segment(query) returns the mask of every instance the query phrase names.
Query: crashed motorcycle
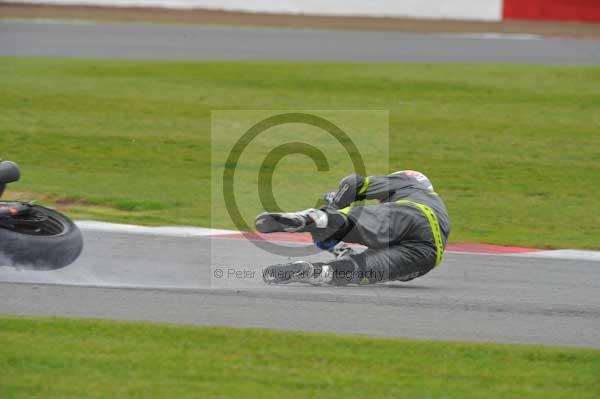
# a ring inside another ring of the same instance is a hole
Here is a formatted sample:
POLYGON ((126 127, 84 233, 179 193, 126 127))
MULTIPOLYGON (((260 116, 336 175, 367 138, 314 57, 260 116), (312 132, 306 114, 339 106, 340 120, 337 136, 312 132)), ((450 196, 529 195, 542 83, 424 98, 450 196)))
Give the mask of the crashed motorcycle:
MULTIPOLYGON (((71 264, 77 259, 83 249, 83 242, 81 233, 76 225, 68 218, 56 211, 30 202, 0 201, 0 266, 12 266, 22 268, 40 270, 52 270, 62 268, 71 264)), ((0 161, 0 198, 4 192, 7 184, 15 182, 20 179, 19 167, 15 163, 8 161, 0 161)))

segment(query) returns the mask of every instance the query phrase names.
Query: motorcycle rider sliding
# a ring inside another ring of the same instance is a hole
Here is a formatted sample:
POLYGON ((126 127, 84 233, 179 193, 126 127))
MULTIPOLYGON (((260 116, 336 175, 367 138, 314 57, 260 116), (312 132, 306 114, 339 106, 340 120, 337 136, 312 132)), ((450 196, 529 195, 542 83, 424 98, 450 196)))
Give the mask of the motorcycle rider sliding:
POLYGON ((311 263, 303 261, 271 266, 264 271, 263 276, 267 283, 301 282, 318 285, 323 284, 375 283, 393 280, 408 281, 426 274, 440 263, 450 231, 450 222, 447 210, 440 196, 435 192, 429 179, 420 172, 406 170, 383 176, 367 176, 351 175, 342 179, 336 192, 331 194, 328 206, 291 213, 262 213, 256 217, 256 230, 263 233, 282 232, 309 232, 319 247, 323 249, 339 248, 339 242, 362 244, 367 247, 366 251, 341 256, 330 262, 311 263), (352 202, 372 199, 379 200, 379 204, 352 206, 352 202))

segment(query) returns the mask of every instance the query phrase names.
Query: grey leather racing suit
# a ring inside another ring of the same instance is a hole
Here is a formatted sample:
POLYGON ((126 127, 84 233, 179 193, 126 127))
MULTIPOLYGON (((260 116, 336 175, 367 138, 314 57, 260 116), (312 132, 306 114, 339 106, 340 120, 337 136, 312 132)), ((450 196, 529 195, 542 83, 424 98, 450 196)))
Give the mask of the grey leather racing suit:
POLYGON ((312 230, 313 239, 317 241, 334 240, 362 244, 368 248, 364 252, 344 257, 328 263, 334 269, 334 283, 378 282, 390 280, 408 281, 427 273, 440 263, 450 231, 450 221, 446 207, 440 196, 435 192, 429 179, 423 173, 407 170, 383 176, 364 176, 352 175, 342 179, 330 206, 323 209, 328 215, 327 227, 312 230), (353 207, 354 202, 363 200, 378 200, 379 203, 353 207))

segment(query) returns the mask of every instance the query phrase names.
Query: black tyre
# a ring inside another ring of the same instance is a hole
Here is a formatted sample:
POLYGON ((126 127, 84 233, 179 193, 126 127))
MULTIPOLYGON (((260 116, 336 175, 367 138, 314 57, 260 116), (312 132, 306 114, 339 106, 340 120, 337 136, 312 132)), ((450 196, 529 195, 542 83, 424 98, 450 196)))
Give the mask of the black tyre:
POLYGON ((0 265, 6 265, 38 270, 52 270, 62 268, 71 264, 77 259, 83 249, 83 241, 81 233, 77 226, 68 218, 56 211, 35 204, 26 224, 17 223, 13 225, 0 222, 0 265))

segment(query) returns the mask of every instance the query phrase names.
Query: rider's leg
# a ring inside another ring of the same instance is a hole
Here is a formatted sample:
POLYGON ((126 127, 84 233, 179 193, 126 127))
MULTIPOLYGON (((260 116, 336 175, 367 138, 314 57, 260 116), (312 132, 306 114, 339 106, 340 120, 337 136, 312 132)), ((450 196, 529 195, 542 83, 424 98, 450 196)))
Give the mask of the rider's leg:
MULTIPOLYGON (((435 267, 436 251, 426 243, 411 242, 393 245, 388 248, 374 249, 368 249, 361 253, 348 256, 326 263, 331 269, 332 283, 342 285, 352 283, 374 283, 395 280, 407 281, 426 274, 435 267)), ((318 274, 320 266, 325 264, 315 264, 315 273, 318 274)))
POLYGON ((328 208, 322 209, 318 211, 324 215, 321 219, 327 222, 319 224, 313 223, 307 223, 302 230, 310 232, 314 241, 320 241, 335 240, 360 244, 373 249, 383 249, 400 242, 430 240, 432 239, 429 222, 424 214, 418 209, 408 206, 403 206, 391 203, 371 205, 352 208, 346 212, 328 208))
POLYGON ((327 213, 322 210, 312 208, 298 212, 265 212, 260 214, 256 217, 255 224, 257 231, 262 233, 285 232, 307 232, 314 228, 326 228, 328 223, 327 213))
POLYGON ((325 241, 331 239, 361 244, 371 248, 386 248, 391 244, 407 240, 416 241, 431 239, 431 228, 429 222, 423 212, 415 207, 390 203, 355 207, 345 211, 337 210, 332 208, 310 209, 301 212, 283 213, 264 213, 259 215, 256 220, 256 227, 259 232, 266 233, 283 231, 288 232, 311 232, 315 241, 325 241))
POLYGON ((328 262, 319 262, 311 263, 304 261, 298 261, 283 265, 275 265, 266 269, 264 275, 265 281, 274 283, 289 282, 300 282, 318 285, 325 284, 332 284, 337 285, 375 283, 393 280, 408 281, 421 276, 433 269, 435 265, 436 253, 427 243, 410 242, 394 245, 384 249, 369 249, 359 254, 347 256, 328 262))
POLYGON ((309 209, 300 212, 282 213, 264 213, 259 215, 256 220, 256 227, 258 231, 263 233, 280 232, 311 232, 314 241, 326 241, 331 239, 362 244, 370 248, 384 248, 394 243, 406 240, 419 240, 424 236, 428 239, 431 235, 429 223, 424 214, 417 208, 390 203, 355 207, 345 211, 331 208, 309 209))

